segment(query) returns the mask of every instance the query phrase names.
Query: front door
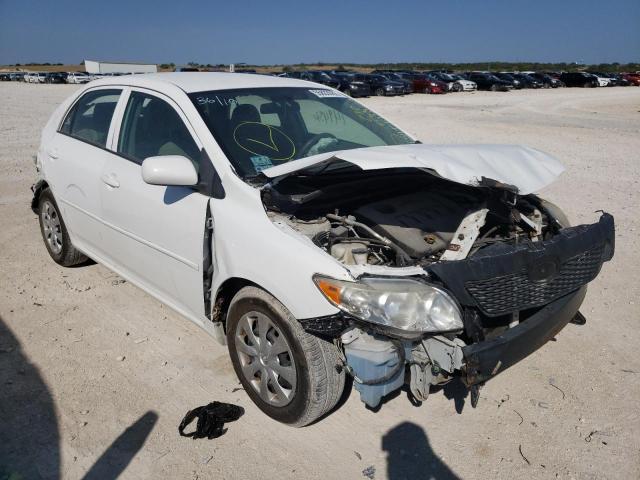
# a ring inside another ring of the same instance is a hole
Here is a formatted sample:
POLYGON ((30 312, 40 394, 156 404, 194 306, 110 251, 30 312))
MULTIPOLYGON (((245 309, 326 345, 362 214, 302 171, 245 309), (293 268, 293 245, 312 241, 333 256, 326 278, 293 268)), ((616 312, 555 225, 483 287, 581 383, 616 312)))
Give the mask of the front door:
POLYGON ((141 165, 144 159, 153 156, 180 155, 190 159, 199 171, 202 145, 193 132, 180 109, 169 99, 157 93, 132 89, 126 103, 119 132, 112 146, 117 153, 112 154, 103 171, 103 178, 110 180, 102 186, 102 211, 107 227, 106 232, 110 245, 110 259, 123 273, 180 312, 192 319, 202 322, 205 317, 203 287, 203 259, 206 218, 209 198, 190 187, 148 185, 142 180, 141 165))

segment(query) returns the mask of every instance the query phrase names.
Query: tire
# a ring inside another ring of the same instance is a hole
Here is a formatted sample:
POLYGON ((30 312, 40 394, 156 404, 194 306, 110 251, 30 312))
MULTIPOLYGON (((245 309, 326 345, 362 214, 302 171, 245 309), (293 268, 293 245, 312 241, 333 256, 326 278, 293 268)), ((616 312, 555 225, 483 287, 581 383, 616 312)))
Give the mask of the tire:
POLYGON ((431 91, 429 87, 425 87, 424 91, 422 92, 425 94, 431 94, 431 91))
POLYGON ((455 83, 453 89, 454 92, 459 92, 463 91, 463 86, 461 84, 455 83))
POLYGON ((352 97, 352 93, 350 88, 347 88, 342 92, 346 95, 350 97, 352 97))
POLYGON ((589 88, 593 87, 593 84, 591 82, 587 82, 584 84, 584 88, 589 88))
POLYGON ((492 84, 490 88, 491 91, 494 92, 498 91, 498 86, 496 84, 492 84))
POLYGON ((57 263, 62 266, 69 267, 85 262, 89 259, 72 245, 66 226, 50 189, 47 188, 40 193, 38 205, 38 217, 43 241, 51 258, 57 263))
POLYGON ((378 96, 383 96, 385 95, 384 90, 383 88, 377 88, 375 91, 375 95, 378 96))
POLYGON ((336 346, 305 332, 297 321, 280 302, 263 290, 249 285, 240 290, 231 301, 227 317, 227 343, 233 367, 245 390, 253 402, 266 414, 277 421, 296 427, 300 427, 310 424, 332 409, 341 397, 345 381, 345 373, 336 369, 340 357, 336 346), (276 345, 280 347, 274 356, 269 353, 276 345), (267 345, 267 352, 253 346, 267 345), (268 378, 263 386, 262 378, 268 378))

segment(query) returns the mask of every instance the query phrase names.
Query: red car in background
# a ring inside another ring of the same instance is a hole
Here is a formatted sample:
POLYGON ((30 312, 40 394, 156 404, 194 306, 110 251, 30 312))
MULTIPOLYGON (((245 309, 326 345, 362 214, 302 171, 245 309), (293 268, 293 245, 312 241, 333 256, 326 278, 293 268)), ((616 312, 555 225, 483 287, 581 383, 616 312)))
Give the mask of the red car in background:
POLYGON ((621 77, 630 82, 631 85, 636 86, 640 86, 640 73, 623 73, 622 72, 621 77))
POLYGON ((447 87, 445 83, 431 77, 425 74, 411 74, 404 78, 412 79, 413 83, 414 92, 419 93, 439 94, 443 94, 447 92, 447 87))

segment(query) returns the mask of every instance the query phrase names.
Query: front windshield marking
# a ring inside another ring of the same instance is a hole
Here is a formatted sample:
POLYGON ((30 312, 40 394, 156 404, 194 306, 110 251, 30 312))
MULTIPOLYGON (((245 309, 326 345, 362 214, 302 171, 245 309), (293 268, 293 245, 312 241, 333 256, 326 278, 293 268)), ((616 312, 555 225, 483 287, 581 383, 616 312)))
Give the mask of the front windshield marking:
POLYGON ((253 177, 266 168, 313 155, 334 151, 377 146, 409 144, 414 141, 399 129, 368 109, 341 93, 330 89, 313 89, 293 87, 224 90, 194 93, 189 95, 213 135, 238 173, 244 178, 253 177))

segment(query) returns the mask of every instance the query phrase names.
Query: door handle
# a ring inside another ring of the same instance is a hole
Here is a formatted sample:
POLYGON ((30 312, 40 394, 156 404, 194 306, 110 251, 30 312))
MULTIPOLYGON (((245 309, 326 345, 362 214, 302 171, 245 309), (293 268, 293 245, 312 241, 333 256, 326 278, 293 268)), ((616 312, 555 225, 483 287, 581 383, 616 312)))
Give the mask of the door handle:
POLYGON ((116 176, 113 174, 106 174, 101 176, 101 180, 107 185, 113 188, 117 188, 121 185, 120 184, 117 180, 116 176))
POLYGON ((59 158, 59 154, 57 149, 52 149, 47 152, 50 158, 54 159, 58 159, 59 158))

